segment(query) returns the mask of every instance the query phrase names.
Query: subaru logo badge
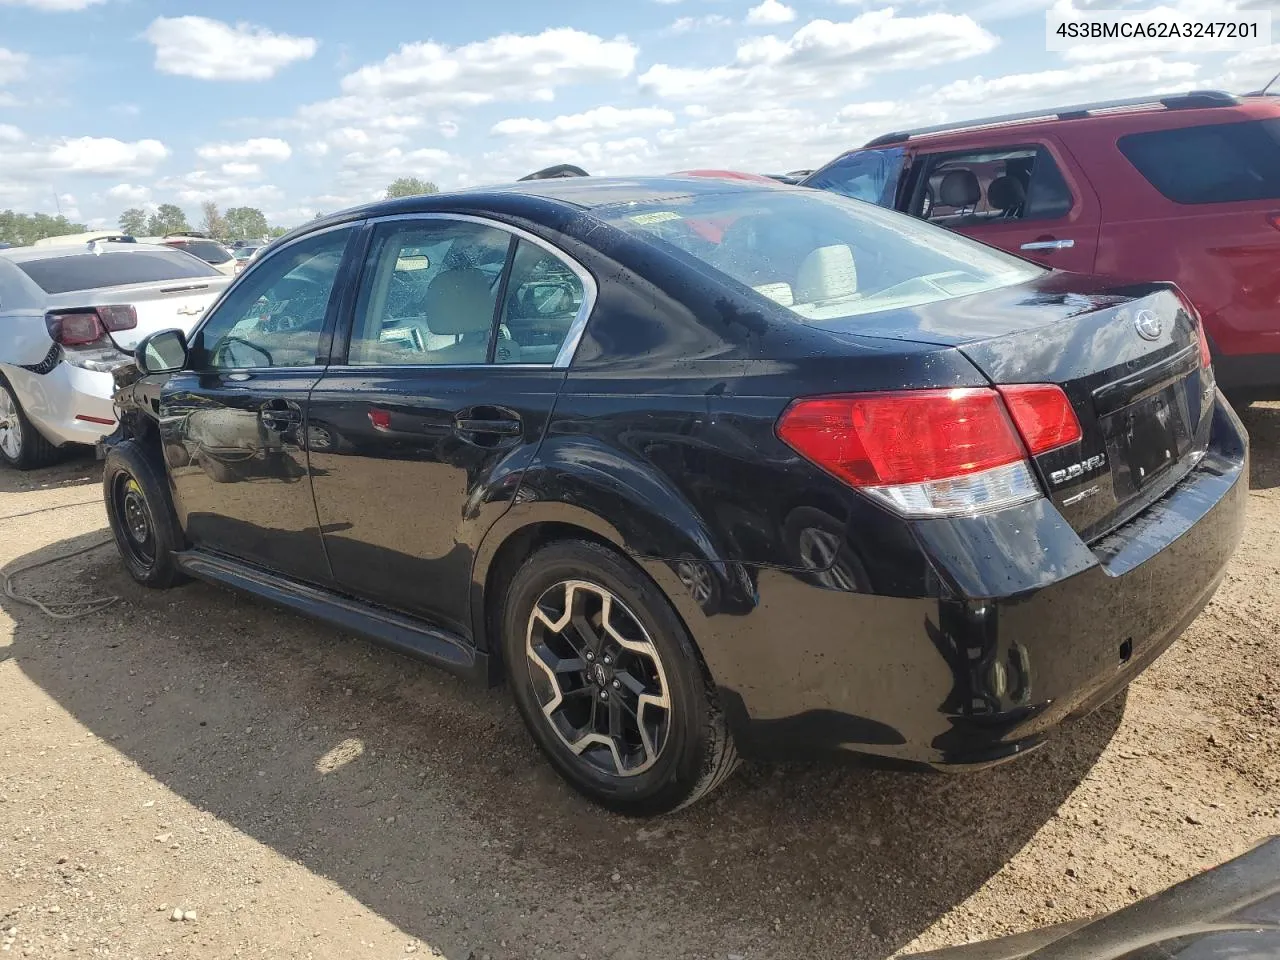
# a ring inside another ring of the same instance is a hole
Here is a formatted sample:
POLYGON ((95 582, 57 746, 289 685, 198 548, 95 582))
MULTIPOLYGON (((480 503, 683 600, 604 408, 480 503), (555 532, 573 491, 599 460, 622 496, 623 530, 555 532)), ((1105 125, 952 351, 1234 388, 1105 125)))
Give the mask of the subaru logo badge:
POLYGON ((1134 325, 1137 332, 1143 339, 1150 341, 1156 341, 1160 336, 1164 325, 1159 315, 1148 309, 1142 309, 1137 312, 1134 318, 1134 325))

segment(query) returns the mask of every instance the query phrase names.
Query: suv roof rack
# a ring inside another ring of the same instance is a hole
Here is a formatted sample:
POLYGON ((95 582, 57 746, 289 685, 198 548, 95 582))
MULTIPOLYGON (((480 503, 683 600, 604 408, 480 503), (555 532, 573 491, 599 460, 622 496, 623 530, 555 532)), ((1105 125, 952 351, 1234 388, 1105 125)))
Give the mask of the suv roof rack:
POLYGON ((914 137, 961 130, 1040 120, 1068 120, 1079 119, 1110 110, 1160 106, 1167 110, 1236 106, 1241 102, 1234 96, 1223 91, 1201 90, 1181 94, 1143 97, 1096 102, 943 124, 886 134, 867 142, 866 147, 881 146, 904 142, 914 137))

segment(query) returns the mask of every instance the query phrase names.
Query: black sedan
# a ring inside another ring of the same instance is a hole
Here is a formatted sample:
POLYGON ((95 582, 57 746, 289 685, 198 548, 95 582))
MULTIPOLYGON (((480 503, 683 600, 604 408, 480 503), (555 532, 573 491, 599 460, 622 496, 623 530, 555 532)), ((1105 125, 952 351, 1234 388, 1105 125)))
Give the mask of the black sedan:
POLYGON ((108 442, 104 497, 123 560, 139 583, 165 588, 190 575, 263 596, 489 684, 506 680, 535 741, 574 788, 621 811, 655 814, 692 802, 729 776, 739 757, 853 752, 938 768, 989 764, 1036 748, 1059 723, 1098 707, 1174 641, 1215 592, 1245 517, 1247 440, 1238 420, 1217 392, 1196 313, 1170 284, 1119 284, 1056 273, 890 211, 812 190, 701 178, 567 178, 382 202, 315 221, 276 243, 232 285, 189 338, 165 331, 139 345, 136 380, 121 379, 122 427, 108 442))

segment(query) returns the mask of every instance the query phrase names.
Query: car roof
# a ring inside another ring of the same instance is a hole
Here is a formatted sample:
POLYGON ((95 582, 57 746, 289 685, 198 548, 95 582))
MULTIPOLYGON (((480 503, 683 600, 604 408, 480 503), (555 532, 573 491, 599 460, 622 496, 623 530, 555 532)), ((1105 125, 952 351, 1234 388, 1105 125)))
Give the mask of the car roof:
MULTIPOLYGON (((38 247, 34 246, 16 247, 0 250, 0 256, 17 263, 53 258, 62 258, 79 255, 91 255, 94 251, 90 250, 89 243, 79 244, 55 245, 38 247)), ((103 252, 113 252, 135 253, 141 251, 153 251, 165 248, 159 245, 144 243, 128 243, 94 242, 94 248, 103 252)))
POLYGON ((1240 112, 1229 108, 1245 108, 1263 104, 1277 107, 1276 98, 1239 97, 1220 91, 1204 90, 1053 107, 1013 114, 972 119, 887 133, 868 142, 863 148, 896 145, 923 138, 944 139, 949 135, 960 137, 1013 126, 1023 129, 1050 128, 1069 123, 1074 126, 1090 121, 1123 122, 1126 118, 1159 116, 1186 111, 1199 117, 1208 112, 1222 111, 1223 120, 1240 112))

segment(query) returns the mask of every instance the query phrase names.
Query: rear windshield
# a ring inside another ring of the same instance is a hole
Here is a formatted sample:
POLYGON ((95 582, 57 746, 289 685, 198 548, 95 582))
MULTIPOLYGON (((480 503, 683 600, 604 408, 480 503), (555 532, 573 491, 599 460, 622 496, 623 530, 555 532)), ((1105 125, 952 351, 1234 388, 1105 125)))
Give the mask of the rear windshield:
POLYGON ((863 150, 848 154, 810 175, 804 182, 804 186, 835 192, 841 195, 893 208, 905 152, 901 146, 892 148, 863 150))
POLYGON ((730 192, 673 199, 660 202, 610 205, 593 211, 616 226, 698 260, 809 321, 824 322, 960 297, 1024 282, 1044 273, 1042 268, 959 235, 893 211, 821 191, 798 189, 730 192))
POLYGON ((225 263, 232 259, 231 253, 219 243, 207 240, 187 240, 175 245, 210 264, 220 264, 225 263))
POLYGON ((1199 204, 1280 198, 1280 118, 1245 122, 1207 125, 1127 135, 1119 139, 1118 146, 1125 156, 1159 192, 1172 201, 1185 204, 1199 204))
POLYGON ((159 281, 219 276, 218 272, 197 259, 180 253, 161 250, 94 254, 86 253, 18 262, 17 266, 46 293, 57 294, 159 281))

